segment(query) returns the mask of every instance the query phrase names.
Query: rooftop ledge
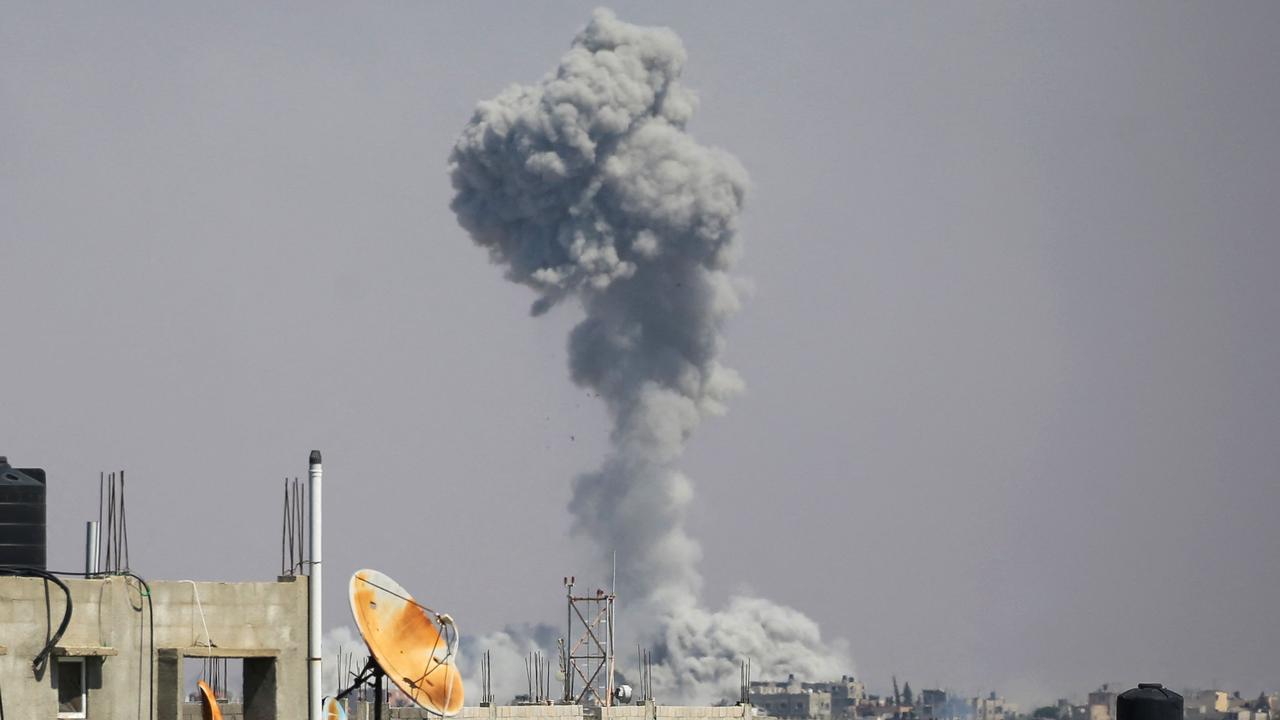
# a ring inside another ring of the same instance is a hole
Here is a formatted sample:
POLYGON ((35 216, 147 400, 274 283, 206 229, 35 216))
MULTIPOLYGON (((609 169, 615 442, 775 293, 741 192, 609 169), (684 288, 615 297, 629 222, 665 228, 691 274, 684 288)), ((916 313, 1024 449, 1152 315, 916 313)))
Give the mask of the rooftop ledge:
POLYGON ((178 648, 158 648, 158 654, 171 657, 176 656, 201 658, 205 657, 224 658, 278 658, 281 650, 273 648, 240 648, 215 646, 211 648, 206 646, 190 646, 178 648))
POLYGON ((118 655, 118 651, 114 647, 98 646, 82 646, 60 645, 54 648, 53 653, 56 656, 71 657, 95 657, 114 656, 118 655))

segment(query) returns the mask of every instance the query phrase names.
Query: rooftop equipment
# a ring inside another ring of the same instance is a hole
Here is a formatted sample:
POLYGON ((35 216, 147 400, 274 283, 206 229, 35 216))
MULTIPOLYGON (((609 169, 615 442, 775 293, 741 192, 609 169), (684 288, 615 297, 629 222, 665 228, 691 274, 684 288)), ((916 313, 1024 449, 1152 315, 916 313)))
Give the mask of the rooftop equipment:
POLYGON ((223 716, 217 702, 215 694, 211 686, 201 679, 197 685, 200 692, 202 709, 202 720, 223 720, 223 716))
POLYGON ((1116 699, 1117 720, 1184 720, 1184 701, 1181 695, 1166 688, 1161 683, 1140 683, 1137 688, 1131 689, 1119 695, 1116 699))
POLYGON ((616 700, 625 703, 614 693, 615 661, 614 646, 615 608, 616 594, 599 589, 593 595, 573 595, 575 577, 564 577, 568 608, 567 646, 564 656, 564 699, 577 704, 590 704, 598 706, 612 706, 616 700), (581 680, 581 690, 575 688, 577 680, 581 680))
POLYGON ((352 576, 349 586, 349 597, 353 618, 370 651, 370 658, 351 686, 337 695, 337 701, 369 682, 375 686, 374 719, 380 720, 383 697, 383 678, 387 678, 412 701, 430 713, 446 717, 455 715, 463 707, 464 691, 461 676, 455 665, 459 638, 456 626, 448 614, 436 611, 416 601, 401 585, 377 570, 361 569, 352 576))
POLYGON ((46 489, 46 477, 43 468, 15 468, 10 466, 6 457, 0 456, 0 565, 20 566, 47 570, 46 489))

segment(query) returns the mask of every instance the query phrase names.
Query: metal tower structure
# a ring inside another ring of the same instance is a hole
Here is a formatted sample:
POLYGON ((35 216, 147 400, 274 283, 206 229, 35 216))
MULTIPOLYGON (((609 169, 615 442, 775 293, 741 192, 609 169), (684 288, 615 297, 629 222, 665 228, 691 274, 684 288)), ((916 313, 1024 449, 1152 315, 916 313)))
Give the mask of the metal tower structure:
POLYGON ((565 654, 565 700, 579 704, 594 704, 605 708, 613 704, 615 665, 614 642, 615 594, 600 589, 593 595, 577 596, 573 595, 574 577, 564 577, 567 602, 567 650, 565 654))

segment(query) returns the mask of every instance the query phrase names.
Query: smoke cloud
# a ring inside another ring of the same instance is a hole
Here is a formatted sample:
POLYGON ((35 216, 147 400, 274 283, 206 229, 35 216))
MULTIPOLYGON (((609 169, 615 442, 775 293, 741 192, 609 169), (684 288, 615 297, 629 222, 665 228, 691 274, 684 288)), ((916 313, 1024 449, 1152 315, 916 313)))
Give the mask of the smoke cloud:
POLYGON ((799 612, 759 598, 737 597, 719 612, 701 606, 700 547, 684 528, 693 485, 676 467, 689 439, 704 418, 725 412, 726 402, 745 387, 738 373, 720 363, 723 323, 740 308, 738 287, 730 272, 739 251, 738 218, 748 186, 747 172, 731 154, 699 144, 684 130, 696 107, 696 96, 679 82, 686 52, 674 31, 626 24, 606 10, 597 10, 554 70, 535 85, 513 86, 479 105, 453 148, 450 164, 458 221, 511 280, 537 291, 531 314, 540 315, 563 300, 577 301, 586 313, 569 337, 570 377, 604 400, 612 425, 611 450, 598 470, 575 478, 571 506, 576 532, 593 540, 604 562, 617 549, 619 590, 630 618, 644 619, 648 634, 637 638, 654 649, 654 681, 664 700, 707 701, 735 692, 739 659, 750 656, 759 672, 770 674, 838 675, 852 669, 843 645, 824 643, 816 624, 799 612))
POLYGON ((358 633, 348 626, 343 625, 331 628, 322 636, 321 673, 322 694, 327 697, 332 697, 351 683, 349 672, 357 672, 362 668, 361 661, 369 655, 365 642, 358 633))
MULTIPOLYGON (((458 667, 462 675, 469 705, 478 703, 482 687, 480 658, 484 651, 490 652, 493 665, 491 671, 492 691, 498 702, 508 702, 517 695, 530 693, 529 681, 524 660, 537 650, 554 660, 556 656, 551 650, 557 647, 556 641, 564 632, 564 628, 543 624, 520 624, 482 635, 461 634, 458 667)), ((553 681, 552 692, 555 697, 559 697, 559 684, 553 681)))

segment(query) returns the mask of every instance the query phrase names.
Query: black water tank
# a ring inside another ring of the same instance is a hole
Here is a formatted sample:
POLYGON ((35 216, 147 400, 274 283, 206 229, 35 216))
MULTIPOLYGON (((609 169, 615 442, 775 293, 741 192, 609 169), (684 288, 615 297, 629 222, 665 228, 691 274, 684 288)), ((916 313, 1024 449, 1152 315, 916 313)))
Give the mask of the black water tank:
POLYGON ((1116 708, 1117 720, 1183 720, 1184 705, 1182 696, 1165 688, 1160 683, 1140 683, 1137 688, 1131 689, 1119 695, 1116 700, 1116 708))
POLYGON ((20 565, 46 569, 46 486, 44 469, 30 468, 12 468, 5 457, 0 456, 0 565, 20 565))

